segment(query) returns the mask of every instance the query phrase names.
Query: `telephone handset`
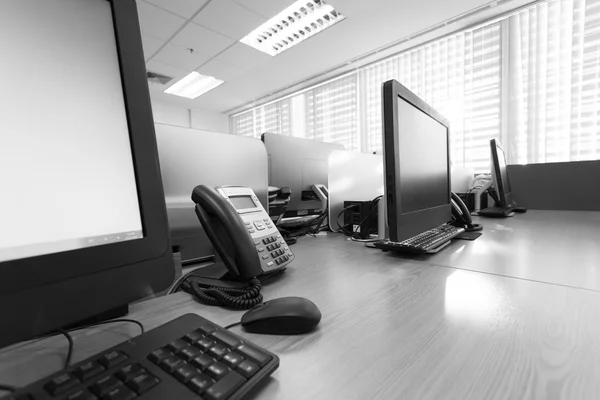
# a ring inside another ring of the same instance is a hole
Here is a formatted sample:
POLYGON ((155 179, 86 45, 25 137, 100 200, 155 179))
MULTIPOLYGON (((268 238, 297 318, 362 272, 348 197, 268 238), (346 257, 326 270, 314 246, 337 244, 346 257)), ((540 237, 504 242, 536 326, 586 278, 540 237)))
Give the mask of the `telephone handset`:
POLYGON ((193 189, 192 199, 196 204, 195 211, 206 233, 229 272, 230 278, 245 281, 263 274, 280 271, 284 268, 293 260, 294 256, 251 188, 234 186, 220 187, 213 189, 203 185, 199 185, 193 189))
POLYGON ((451 192, 452 213, 455 220, 454 224, 464 228, 467 231, 481 231, 483 228, 483 226, 479 224, 474 224, 468 209, 460 197, 453 192, 451 192))

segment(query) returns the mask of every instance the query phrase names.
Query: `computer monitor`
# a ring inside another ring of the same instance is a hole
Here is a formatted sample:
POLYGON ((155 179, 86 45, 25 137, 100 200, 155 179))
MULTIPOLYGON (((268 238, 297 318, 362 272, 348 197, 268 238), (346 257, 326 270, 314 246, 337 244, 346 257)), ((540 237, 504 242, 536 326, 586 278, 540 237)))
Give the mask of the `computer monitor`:
POLYGON ((505 154, 499 142, 495 139, 490 139, 491 157, 491 172, 493 185, 496 190, 499 202, 497 206, 506 208, 507 207, 517 207, 513 197, 510 184, 508 177, 506 165, 506 159, 505 154))
POLYGON ((0 312, 3 327, 0 331, 0 346, 31 338, 112 310, 123 310, 128 303, 163 290, 172 282, 174 271, 157 150, 136 5, 134 0, 29 0, 0 2, 0 49, 7 62, 0 63, 0 75, 7 77, 0 92, 0 106, 3 110, 0 131, 0 181, 3 188, 0 198, 0 312))
POLYGON ((384 163, 385 192, 390 240, 401 241, 448 222, 452 219, 452 209, 450 195, 449 123, 443 116, 397 81, 393 80, 383 83, 384 163))
POLYGON ((328 158, 331 150, 344 150, 344 146, 340 144, 322 142, 314 140, 293 137, 270 133, 263 133, 262 138, 268 154, 269 176, 269 186, 278 187, 290 187, 291 195, 284 217, 293 217, 322 214, 322 202, 312 188, 312 185, 328 185, 328 158))

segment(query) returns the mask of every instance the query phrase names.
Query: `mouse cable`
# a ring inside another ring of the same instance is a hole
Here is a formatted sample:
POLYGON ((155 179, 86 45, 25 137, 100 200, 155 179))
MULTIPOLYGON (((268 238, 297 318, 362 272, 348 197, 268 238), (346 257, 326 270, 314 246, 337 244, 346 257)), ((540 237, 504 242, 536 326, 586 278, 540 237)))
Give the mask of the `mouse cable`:
POLYGON ((250 279, 249 283, 249 287, 241 289, 212 286, 207 288, 200 286, 194 276, 190 278, 182 283, 181 288, 185 291, 191 294, 201 303, 214 306, 223 306, 241 310, 251 308, 258 304, 262 303, 263 299, 261 292, 261 282, 255 277, 250 279))
POLYGON ((241 323, 243 322, 239 321, 235 323, 233 323, 223 327, 224 329, 229 330, 230 328, 243 324, 241 323))

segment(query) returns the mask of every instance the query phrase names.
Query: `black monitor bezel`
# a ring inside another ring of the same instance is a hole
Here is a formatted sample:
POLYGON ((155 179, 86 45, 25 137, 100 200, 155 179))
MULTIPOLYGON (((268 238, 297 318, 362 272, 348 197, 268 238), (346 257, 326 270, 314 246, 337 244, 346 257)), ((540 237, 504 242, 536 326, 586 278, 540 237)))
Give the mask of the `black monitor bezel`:
POLYGON ((395 241, 404 240, 426 230, 450 221, 452 216, 452 210, 450 190, 451 186, 450 156, 449 152, 450 140, 450 130, 448 120, 407 88, 394 79, 383 83, 382 88, 383 131, 384 139, 385 192, 390 240, 395 241), (400 208, 402 195, 400 188, 399 163, 400 157, 398 143, 399 143, 398 104, 399 97, 409 103, 441 124, 446 128, 446 135, 448 154, 447 160, 448 182, 448 189, 447 204, 403 214, 400 208), (420 226, 429 226, 421 230, 420 226))
MULTIPOLYGON (((173 274, 168 225, 150 99, 145 71, 145 65, 137 9, 135 0, 104 0, 111 4, 117 50, 132 151, 144 237, 140 239, 9 261, 0 263, 0 314, 19 325, 10 340, 0 334, 0 344, 43 332, 53 326, 58 327, 95 313, 103 312, 115 306, 127 303, 166 287, 172 282, 173 274), (42 302, 37 308, 46 310, 46 314, 52 314, 52 304, 58 306, 61 301, 47 298, 50 288, 55 291, 62 289, 73 295, 67 308, 53 316, 54 320, 34 325, 19 314, 26 310, 30 312, 37 310, 33 303, 42 302), (27 303, 20 309, 18 305, 8 308, 11 299, 17 301, 22 298, 27 292, 27 303), (90 293, 102 294, 113 299, 89 299, 90 293), (77 299, 90 302, 86 305, 71 305, 77 299)), ((39 207, 44 207, 42 194, 39 207)))
MULTIPOLYGON (((511 192, 506 192, 506 185, 502 177, 501 168, 499 160, 498 148, 501 151, 504 158, 504 164, 507 165, 504 150, 497 139, 491 139, 490 144, 492 167, 492 177, 494 186, 495 186, 499 201, 498 206, 506 208, 513 205, 514 201, 511 192)), ((508 181, 508 172, 506 175, 508 181)))

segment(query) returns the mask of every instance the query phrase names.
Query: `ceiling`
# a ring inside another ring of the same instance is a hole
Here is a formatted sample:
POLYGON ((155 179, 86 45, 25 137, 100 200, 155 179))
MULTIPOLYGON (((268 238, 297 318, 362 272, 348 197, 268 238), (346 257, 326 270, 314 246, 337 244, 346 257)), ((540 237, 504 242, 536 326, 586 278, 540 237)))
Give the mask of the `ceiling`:
POLYGON ((187 108, 195 108, 221 113, 228 113, 269 94, 298 83, 323 72, 342 65, 353 59, 427 28, 486 4, 489 0, 372 0, 326 0, 347 19, 276 56, 272 57, 239 42, 247 34, 294 2, 293 0, 137 0, 144 51, 148 70, 176 78, 169 85, 150 84, 152 100, 178 105, 187 108), (165 88, 194 70, 224 80, 224 84, 193 100, 186 99, 163 93, 165 88))

